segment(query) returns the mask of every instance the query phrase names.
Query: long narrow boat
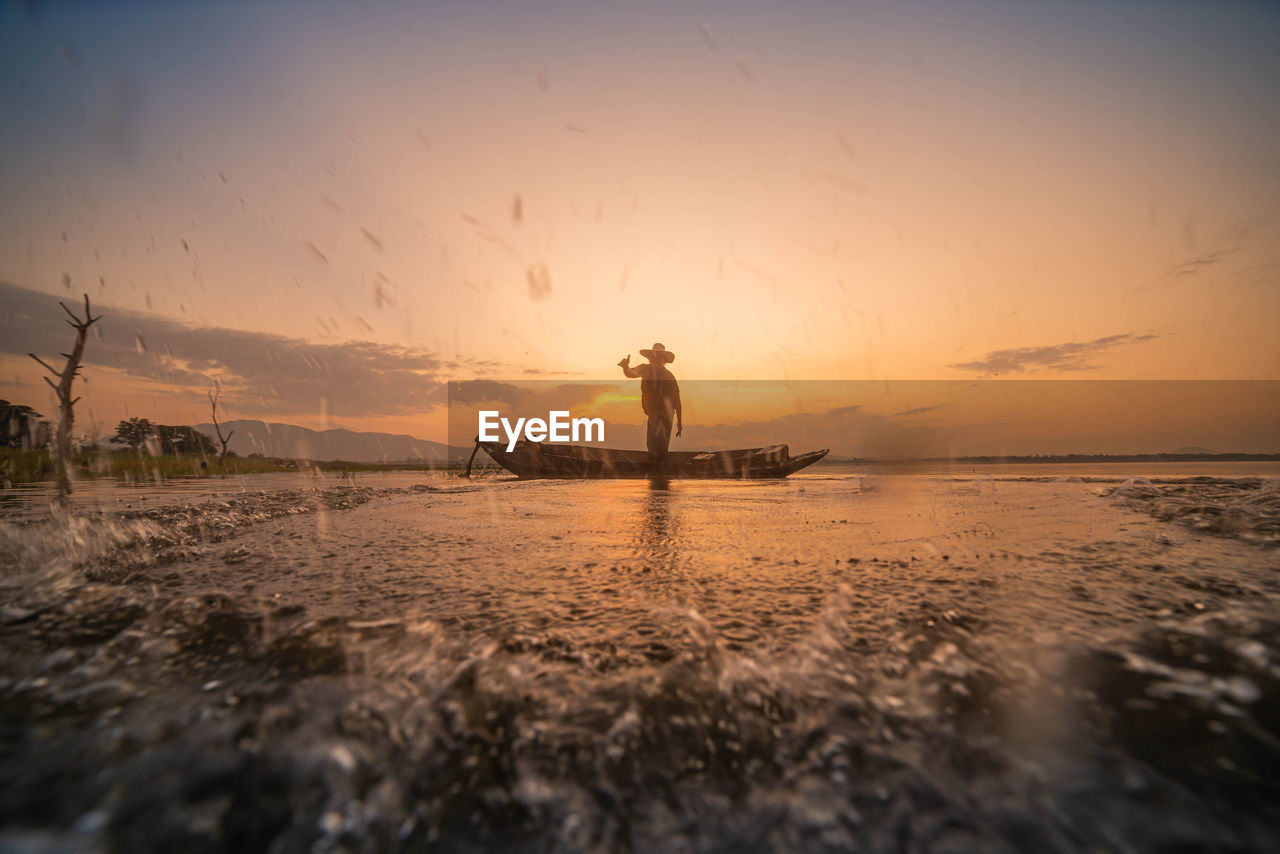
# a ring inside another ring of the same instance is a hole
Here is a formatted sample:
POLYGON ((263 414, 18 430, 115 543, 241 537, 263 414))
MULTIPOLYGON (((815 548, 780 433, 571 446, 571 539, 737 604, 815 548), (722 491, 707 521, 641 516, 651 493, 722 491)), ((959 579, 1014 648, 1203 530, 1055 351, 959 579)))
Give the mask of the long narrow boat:
POLYGON ((783 478, 817 461, 826 455, 829 448, 792 457, 786 444, 760 448, 698 452, 671 452, 665 464, 656 471, 652 468, 646 451, 622 450, 576 445, 521 442, 510 451, 501 442, 476 442, 496 463, 521 478, 556 478, 579 479, 620 478, 783 478))

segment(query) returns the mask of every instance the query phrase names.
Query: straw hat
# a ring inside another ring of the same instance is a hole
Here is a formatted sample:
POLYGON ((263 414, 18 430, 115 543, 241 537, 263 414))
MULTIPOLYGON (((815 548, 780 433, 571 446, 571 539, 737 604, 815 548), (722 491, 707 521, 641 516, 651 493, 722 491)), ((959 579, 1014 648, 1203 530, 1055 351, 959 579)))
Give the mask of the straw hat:
POLYGON ((669 363, 674 362, 675 354, 667 350, 662 343, 655 343, 651 349, 641 349, 639 352, 641 356, 658 362, 669 363))

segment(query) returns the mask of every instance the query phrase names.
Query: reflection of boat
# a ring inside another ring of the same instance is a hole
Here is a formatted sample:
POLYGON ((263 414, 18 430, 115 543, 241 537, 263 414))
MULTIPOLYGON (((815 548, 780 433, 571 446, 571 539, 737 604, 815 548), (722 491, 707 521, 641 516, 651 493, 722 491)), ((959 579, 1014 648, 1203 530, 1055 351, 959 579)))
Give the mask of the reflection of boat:
POLYGON ((699 452, 670 452, 666 463, 658 470, 651 470, 647 451, 622 450, 576 445, 533 443, 521 440, 511 452, 501 442, 477 442, 496 463, 522 478, 642 478, 650 476, 672 478, 782 478, 821 459, 828 453, 827 449, 791 457, 786 444, 760 448, 699 452))

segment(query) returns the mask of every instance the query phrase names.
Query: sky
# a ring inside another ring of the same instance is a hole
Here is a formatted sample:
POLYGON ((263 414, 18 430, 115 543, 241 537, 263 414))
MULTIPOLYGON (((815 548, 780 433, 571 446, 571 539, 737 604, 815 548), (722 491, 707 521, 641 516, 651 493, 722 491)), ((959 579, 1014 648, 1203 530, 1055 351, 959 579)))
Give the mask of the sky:
POLYGON ((172 424, 207 421, 207 389, 221 383, 226 416, 402 433, 443 440, 442 383, 454 378, 615 378, 617 360, 661 340, 677 354, 676 376, 697 380, 1280 379, 1280 98, 1280 6, 1259 2, 633 3, 31 3, 0 6, 0 396, 53 410, 29 349, 51 358, 70 344, 55 303, 88 294, 105 316, 87 351, 83 408, 102 426, 135 414, 172 424))

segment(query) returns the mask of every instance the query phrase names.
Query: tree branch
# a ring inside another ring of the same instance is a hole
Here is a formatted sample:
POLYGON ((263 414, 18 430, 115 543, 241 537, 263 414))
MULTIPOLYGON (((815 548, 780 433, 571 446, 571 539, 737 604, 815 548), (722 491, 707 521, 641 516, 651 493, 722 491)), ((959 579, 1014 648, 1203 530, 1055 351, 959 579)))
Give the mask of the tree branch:
POLYGON ((86 292, 84 296, 85 302, 85 318, 82 319, 61 302, 58 303, 69 316, 71 320, 66 321, 75 328, 81 331, 85 330, 94 323, 101 319, 102 316, 95 317, 91 314, 89 298, 86 292))
POLYGON ((60 377, 62 372, 56 370, 51 366, 33 353, 27 353, 30 357, 46 368, 49 372, 55 376, 60 377))

